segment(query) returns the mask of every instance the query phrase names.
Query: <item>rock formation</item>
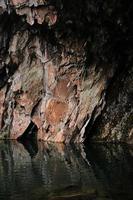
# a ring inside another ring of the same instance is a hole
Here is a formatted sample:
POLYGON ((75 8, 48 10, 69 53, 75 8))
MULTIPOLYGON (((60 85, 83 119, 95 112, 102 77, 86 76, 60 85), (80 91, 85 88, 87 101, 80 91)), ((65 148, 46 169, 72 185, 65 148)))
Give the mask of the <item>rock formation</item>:
POLYGON ((106 3, 102 1, 98 3, 91 1, 71 0, 73 1, 57 0, 2 0, 0 3, 0 130, 1 128, 0 138, 7 138, 16 139, 23 135, 32 122, 37 128, 37 137, 42 140, 56 142, 82 142, 94 135, 95 140, 101 140, 118 142, 119 141, 132 142, 133 131, 132 127, 133 121, 133 108, 132 97, 133 91, 132 76, 132 47, 131 43, 132 39, 132 23, 130 19, 132 6, 120 2, 116 3, 106 3))

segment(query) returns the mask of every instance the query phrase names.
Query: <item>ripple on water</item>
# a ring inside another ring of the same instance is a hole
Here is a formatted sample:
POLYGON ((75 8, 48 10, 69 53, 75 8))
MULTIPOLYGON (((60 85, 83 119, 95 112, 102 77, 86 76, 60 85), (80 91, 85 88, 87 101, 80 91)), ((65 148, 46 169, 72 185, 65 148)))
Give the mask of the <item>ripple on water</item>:
MULTIPOLYGON (((0 200, 46 200, 44 199, 53 200, 63 200, 68 199, 72 200, 77 199, 92 200, 109 200, 113 199, 120 200, 129 200, 133 199, 133 165, 132 150, 130 147, 118 145, 98 145, 88 146, 90 148, 82 147, 66 146, 62 144, 53 145, 39 142, 36 148, 34 156, 31 157, 31 152, 27 151, 24 145, 17 142, 8 142, 0 141, 0 200)), ((30 149, 34 150, 34 146, 30 149)))

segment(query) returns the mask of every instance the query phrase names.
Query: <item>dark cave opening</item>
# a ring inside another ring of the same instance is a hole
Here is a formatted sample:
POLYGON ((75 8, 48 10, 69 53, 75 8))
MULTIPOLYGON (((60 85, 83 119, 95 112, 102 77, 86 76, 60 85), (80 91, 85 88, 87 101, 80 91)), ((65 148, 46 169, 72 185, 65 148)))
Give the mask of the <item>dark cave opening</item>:
POLYGON ((18 142, 20 142, 28 152, 31 157, 32 158, 36 156, 34 155, 36 155, 38 151, 37 138, 37 130, 38 130, 36 125, 31 121, 30 125, 28 127, 23 134, 23 135, 17 138, 18 142))

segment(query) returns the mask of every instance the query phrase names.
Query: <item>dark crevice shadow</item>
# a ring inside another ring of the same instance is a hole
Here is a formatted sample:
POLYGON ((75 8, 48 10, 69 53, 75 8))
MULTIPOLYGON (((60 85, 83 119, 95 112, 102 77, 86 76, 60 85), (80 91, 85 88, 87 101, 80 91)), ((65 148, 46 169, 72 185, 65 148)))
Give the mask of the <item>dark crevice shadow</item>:
POLYGON ((37 136, 37 130, 38 130, 36 125, 31 121, 30 125, 28 127, 25 132, 24 132, 22 136, 18 137, 17 140, 19 143, 23 144, 24 147, 28 152, 31 157, 31 158, 35 157, 38 152, 37 136))

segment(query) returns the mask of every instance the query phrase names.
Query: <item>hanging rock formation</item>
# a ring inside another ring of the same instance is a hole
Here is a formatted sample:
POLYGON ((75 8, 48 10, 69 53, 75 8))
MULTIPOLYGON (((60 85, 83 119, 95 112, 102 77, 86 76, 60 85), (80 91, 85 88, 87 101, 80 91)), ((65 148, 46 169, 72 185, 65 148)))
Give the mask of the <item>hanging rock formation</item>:
POLYGON ((132 61, 130 40, 130 34, 132 33, 131 24, 126 25, 126 18, 123 9, 128 9, 129 17, 131 12, 128 6, 120 3, 114 5, 114 3, 107 4, 101 1, 99 4, 91 1, 83 1, 45 0, 2 0, 0 3, 0 101, 0 127, 1 131, 0 138, 7 138, 16 139, 23 135, 32 122, 37 126, 38 130, 37 135, 38 139, 55 142, 82 142, 87 138, 94 133, 95 140, 120 141, 130 142, 133 134, 132 127, 132 95, 133 91, 132 84, 132 61), (120 78, 116 77, 120 74, 120 78))

